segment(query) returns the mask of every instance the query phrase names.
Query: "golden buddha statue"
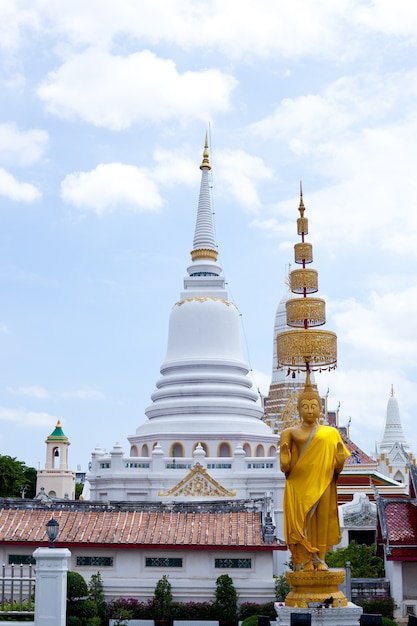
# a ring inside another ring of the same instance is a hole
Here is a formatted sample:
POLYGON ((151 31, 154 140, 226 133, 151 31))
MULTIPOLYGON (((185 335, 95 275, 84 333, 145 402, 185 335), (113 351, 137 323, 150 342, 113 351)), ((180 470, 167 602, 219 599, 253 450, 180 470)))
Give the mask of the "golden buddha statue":
POLYGON ((281 469, 286 477, 284 496, 284 530, 286 542, 291 552, 295 571, 321 571, 329 569, 325 563, 325 553, 341 541, 337 502, 336 483, 345 461, 350 454, 336 428, 318 424, 322 400, 311 384, 308 370, 304 389, 299 395, 298 408, 301 423, 286 429, 282 432, 280 446, 280 457, 281 469))

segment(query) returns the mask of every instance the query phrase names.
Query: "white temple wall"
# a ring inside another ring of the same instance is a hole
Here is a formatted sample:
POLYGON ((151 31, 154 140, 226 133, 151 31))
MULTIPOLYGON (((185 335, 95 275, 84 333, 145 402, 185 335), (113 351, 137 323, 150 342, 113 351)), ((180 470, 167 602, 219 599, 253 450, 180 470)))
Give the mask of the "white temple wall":
MULTIPOLYGON (((214 601, 215 582, 218 576, 226 573, 230 575, 238 592, 240 602, 265 602, 274 600, 273 555, 274 551, 220 550, 180 549, 126 549, 121 547, 107 548, 84 548, 72 545, 68 569, 79 572, 88 583, 92 575, 100 571, 103 582, 106 599, 122 597, 135 597, 144 601, 152 597, 156 583, 164 574, 168 574, 175 601, 214 601), (182 567, 147 567, 146 558, 160 558, 173 557, 182 559, 182 567), (246 563, 250 560, 250 567, 232 568, 215 568, 215 559, 241 559, 246 563), (100 559, 90 566, 77 565, 77 558, 100 559), (112 559, 112 566, 104 565, 103 559, 112 559)), ((9 554, 32 556, 33 546, 21 547, 7 545, 0 547, 0 558, 3 563, 8 563, 9 554)))

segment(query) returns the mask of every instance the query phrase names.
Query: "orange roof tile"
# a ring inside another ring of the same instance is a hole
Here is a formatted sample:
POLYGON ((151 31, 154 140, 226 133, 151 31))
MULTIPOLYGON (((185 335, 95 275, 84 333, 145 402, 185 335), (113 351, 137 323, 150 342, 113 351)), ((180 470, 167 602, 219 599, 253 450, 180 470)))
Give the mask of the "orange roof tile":
POLYGON ((205 510, 199 506, 194 509, 190 506, 183 507, 176 505, 170 508, 164 505, 130 503, 126 506, 101 505, 97 504, 54 503, 52 510, 32 500, 30 503, 9 501, 0 505, 0 543, 25 543, 41 545, 48 543, 45 525, 52 516, 59 524, 59 533, 56 543, 59 546, 73 545, 102 547, 116 544, 128 547, 139 547, 148 546, 218 548, 264 549, 273 550, 286 548, 276 539, 272 544, 262 541, 262 512, 252 509, 229 509, 221 506, 205 510))

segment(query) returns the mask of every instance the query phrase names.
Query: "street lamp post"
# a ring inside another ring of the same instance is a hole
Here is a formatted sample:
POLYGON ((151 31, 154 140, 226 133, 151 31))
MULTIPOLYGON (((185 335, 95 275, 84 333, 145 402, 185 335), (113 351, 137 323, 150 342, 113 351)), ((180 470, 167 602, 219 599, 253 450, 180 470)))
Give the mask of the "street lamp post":
POLYGON ((51 518, 46 525, 46 530, 48 538, 50 542, 49 548, 54 548, 54 542, 56 539, 58 535, 59 529, 59 525, 57 521, 55 519, 51 518))
POLYGON ((39 547, 34 551, 33 555, 36 560, 35 610, 34 626, 66 626, 67 581, 67 574, 71 553, 67 548, 58 548, 53 544, 58 535, 59 525, 53 517, 46 523, 45 528, 50 544, 49 546, 39 547))

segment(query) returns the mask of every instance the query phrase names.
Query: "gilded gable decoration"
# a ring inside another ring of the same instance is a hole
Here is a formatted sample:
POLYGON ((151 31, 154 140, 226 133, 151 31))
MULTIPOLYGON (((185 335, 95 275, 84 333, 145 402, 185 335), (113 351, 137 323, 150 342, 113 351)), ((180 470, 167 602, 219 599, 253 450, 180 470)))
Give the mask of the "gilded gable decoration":
POLYGON ((171 489, 165 492, 161 490, 158 495, 164 497, 186 497, 205 498, 236 497, 236 491, 231 491, 225 488, 207 473, 207 469, 197 462, 192 468, 186 477, 171 489))

